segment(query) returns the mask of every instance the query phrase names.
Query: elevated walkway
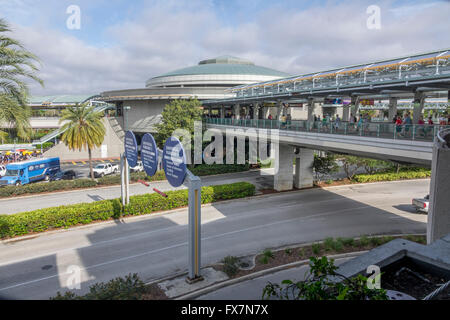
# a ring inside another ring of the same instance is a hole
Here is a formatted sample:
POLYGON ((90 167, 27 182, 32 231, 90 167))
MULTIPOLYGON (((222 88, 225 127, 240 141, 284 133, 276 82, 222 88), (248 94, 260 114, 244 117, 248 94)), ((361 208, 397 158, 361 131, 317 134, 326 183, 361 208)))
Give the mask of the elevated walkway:
MULTIPOLYGON (((65 132, 65 130, 61 127, 57 129, 44 136, 38 140, 33 141, 32 144, 34 146, 43 144, 56 138, 65 132)), ((111 105, 103 104, 102 104, 98 106, 93 109, 98 112, 102 112, 113 107, 111 105)))
POLYGON ((297 147, 341 153, 384 160, 431 166, 433 141, 438 131, 443 129, 447 126, 426 126, 414 125, 397 127, 393 124, 387 123, 368 123, 359 127, 355 124, 343 123, 337 128, 332 122, 325 126, 321 122, 295 121, 284 122, 273 120, 245 120, 223 119, 205 119, 206 127, 217 129, 225 134, 227 130, 234 129, 236 135, 242 135, 253 137, 263 134, 267 135, 268 140, 297 147))

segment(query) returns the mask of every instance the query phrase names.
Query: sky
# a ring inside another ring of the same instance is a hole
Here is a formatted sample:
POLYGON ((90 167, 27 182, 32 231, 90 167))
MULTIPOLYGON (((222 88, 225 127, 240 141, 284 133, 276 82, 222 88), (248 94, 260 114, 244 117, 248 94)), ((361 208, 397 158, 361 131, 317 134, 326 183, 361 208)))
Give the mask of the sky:
POLYGON ((152 77, 181 68, 194 65, 202 60, 224 55, 231 55, 251 60, 256 64, 282 71, 295 75, 428 51, 450 48, 450 1, 433 0, 399 1, 387 0, 383 1, 365 0, 349 1, 249 0, 18 0, 0 0, 0 17, 6 19, 13 30, 11 36, 21 41, 27 49, 40 58, 40 70, 38 74, 45 82, 44 88, 34 83, 29 83, 31 95, 82 94, 97 94, 104 91, 145 87, 145 81, 152 77), (75 4, 80 10, 80 29, 67 28, 67 20, 71 21, 72 13, 67 13, 67 9, 75 4), (367 9, 376 5, 379 9, 379 20, 373 20, 373 12, 367 9), (379 28, 373 28, 373 21, 378 22, 379 28))

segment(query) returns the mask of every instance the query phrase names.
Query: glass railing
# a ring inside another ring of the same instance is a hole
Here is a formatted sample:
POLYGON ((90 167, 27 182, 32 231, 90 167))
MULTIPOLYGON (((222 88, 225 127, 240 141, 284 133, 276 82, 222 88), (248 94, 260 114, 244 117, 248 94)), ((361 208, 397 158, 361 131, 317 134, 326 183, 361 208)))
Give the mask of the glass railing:
POLYGON ((450 125, 442 125, 412 124, 398 125, 391 123, 369 122, 358 123, 342 122, 325 122, 321 121, 311 122, 304 120, 281 121, 275 120, 234 119, 226 118, 205 118, 205 122, 209 124, 224 125, 254 128, 274 129, 303 132, 309 132, 329 134, 334 134, 349 135, 381 138, 422 141, 433 141, 438 132, 445 129, 450 129, 450 125))

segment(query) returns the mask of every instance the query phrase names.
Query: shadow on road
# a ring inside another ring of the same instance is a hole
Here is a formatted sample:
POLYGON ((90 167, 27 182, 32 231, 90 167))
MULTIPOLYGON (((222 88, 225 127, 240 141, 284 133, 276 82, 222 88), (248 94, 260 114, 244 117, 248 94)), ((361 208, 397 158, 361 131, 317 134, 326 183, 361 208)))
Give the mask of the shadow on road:
MULTIPOLYGON (((355 237, 374 234, 424 233, 427 224, 402 217, 385 210, 369 205, 364 201, 357 201, 328 190, 316 188, 302 191, 272 194, 267 196, 246 199, 234 200, 202 207, 202 265, 218 262, 227 255, 239 256, 255 253, 265 249, 316 241, 331 237, 355 237)), ((69 237, 88 239, 89 245, 75 249, 0 267, 0 295, 7 298, 47 298, 55 295, 56 291, 65 291, 67 275, 57 275, 65 272, 70 265, 79 265, 82 269, 82 282, 80 290, 74 290, 78 294, 85 293, 93 283, 108 281, 115 277, 137 272, 145 280, 157 279, 174 273, 186 271, 188 266, 187 241, 188 237, 187 218, 187 209, 182 209, 171 214, 119 220, 111 224, 70 231, 64 234, 69 237), (41 268, 50 265, 54 266, 46 271, 41 268)), ((375 193, 357 193, 355 197, 376 197, 375 193)), ((406 204, 393 207, 408 212, 406 204)), ((58 236, 46 235, 48 244, 58 236)), ((10 246, 23 246, 19 242, 10 246)), ((28 245, 36 240, 29 240, 28 245)))

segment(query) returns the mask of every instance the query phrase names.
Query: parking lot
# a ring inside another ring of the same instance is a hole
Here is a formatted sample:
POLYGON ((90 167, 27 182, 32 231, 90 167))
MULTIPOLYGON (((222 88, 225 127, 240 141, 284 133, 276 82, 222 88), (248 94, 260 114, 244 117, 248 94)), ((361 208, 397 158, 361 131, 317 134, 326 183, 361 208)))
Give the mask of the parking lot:
MULTIPOLYGON (((87 161, 75 161, 71 162, 61 163, 61 170, 73 170, 77 173, 77 178, 88 178, 89 176, 89 162, 87 161)), ((97 160, 93 161, 93 167, 94 167, 99 164, 106 163, 111 163, 116 165, 120 164, 120 160, 116 159, 110 159, 106 160, 97 160)))

